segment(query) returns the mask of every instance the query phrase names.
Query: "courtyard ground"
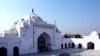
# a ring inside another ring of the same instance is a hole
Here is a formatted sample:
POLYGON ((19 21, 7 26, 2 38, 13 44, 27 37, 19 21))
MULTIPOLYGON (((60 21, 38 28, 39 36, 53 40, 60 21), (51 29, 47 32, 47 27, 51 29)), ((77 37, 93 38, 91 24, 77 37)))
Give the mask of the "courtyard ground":
POLYGON ((57 56, 63 53, 68 53, 72 55, 70 56, 100 56, 100 50, 96 50, 88 49, 90 50, 82 49, 77 49, 73 48, 69 48, 67 49, 62 49, 50 51, 48 51, 36 53, 31 54, 21 55, 19 56, 57 56))

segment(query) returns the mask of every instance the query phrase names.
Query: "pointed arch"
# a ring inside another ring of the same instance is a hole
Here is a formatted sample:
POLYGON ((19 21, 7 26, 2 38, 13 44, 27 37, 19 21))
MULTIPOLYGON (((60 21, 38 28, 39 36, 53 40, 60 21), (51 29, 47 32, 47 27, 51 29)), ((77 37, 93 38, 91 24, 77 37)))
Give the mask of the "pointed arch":
POLYGON ((19 56, 19 49, 16 45, 13 49, 13 56, 19 56))
POLYGON ((50 40, 50 37, 48 33, 44 32, 42 33, 38 36, 38 38, 42 36, 47 39, 48 37, 50 40))
POLYGON ((38 37, 37 41, 37 45, 38 51, 45 51, 50 49, 50 44, 51 46, 50 40, 50 36, 45 32, 44 32, 38 37))

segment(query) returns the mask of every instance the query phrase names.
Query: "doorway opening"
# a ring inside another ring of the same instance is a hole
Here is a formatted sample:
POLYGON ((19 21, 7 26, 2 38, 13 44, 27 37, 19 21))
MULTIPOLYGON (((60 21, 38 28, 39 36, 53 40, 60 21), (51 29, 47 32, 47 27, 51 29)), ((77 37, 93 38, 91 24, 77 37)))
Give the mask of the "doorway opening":
POLYGON ((82 44, 78 44, 78 48, 82 48, 82 44))
POLYGON ((94 49, 95 46, 94 43, 90 42, 87 44, 87 49, 94 49))
POLYGON ((38 37, 37 42, 38 47, 37 45, 38 49, 39 52, 44 51, 50 50, 51 43, 50 42, 50 38, 48 34, 47 33, 43 33, 38 37))
POLYGON ((73 42, 71 45, 71 48, 75 48, 75 44, 73 42))
POLYGON ((14 47, 13 50, 13 56, 19 56, 19 48, 18 47, 14 47))

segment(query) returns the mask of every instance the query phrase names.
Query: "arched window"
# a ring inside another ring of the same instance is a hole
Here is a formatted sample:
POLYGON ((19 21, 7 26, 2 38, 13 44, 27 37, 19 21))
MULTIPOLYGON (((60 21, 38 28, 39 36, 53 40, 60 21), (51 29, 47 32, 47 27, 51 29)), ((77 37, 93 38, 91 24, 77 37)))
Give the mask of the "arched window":
POLYGON ((65 43, 65 48, 67 48, 67 43, 65 43))
POLYGON ((13 56, 19 56, 19 48, 18 47, 14 47, 13 50, 13 56))
POLYGON ((90 42, 88 43, 87 44, 87 49, 94 49, 95 46, 94 43, 90 42))
POLYGON ((78 48, 82 48, 82 44, 78 44, 78 48))
POLYGON ((1 48, 0 49, 0 56, 7 56, 7 49, 3 47, 1 48))

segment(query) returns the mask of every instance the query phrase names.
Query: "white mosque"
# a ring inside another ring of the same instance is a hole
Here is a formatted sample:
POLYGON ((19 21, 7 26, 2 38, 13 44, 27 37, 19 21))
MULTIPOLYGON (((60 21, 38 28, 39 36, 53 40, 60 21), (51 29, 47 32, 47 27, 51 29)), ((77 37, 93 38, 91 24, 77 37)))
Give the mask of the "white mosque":
POLYGON ((76 35, 68 35, 62 36, 60 31, 59 30, 56 26, 55 24, 50 24, 45 21, 40 17, 34 13, 34 10, 32 10, 32 13, 28 15, 27 15, 20 20, 14 23, 14 24, 10 29, 6 30, 5 31, 1 33, 0 40, 0 55, 5 56, 16 56, 26 54, 39 52, 51 50, 61 49, 68 48, 80 48, 89 49, 100 50, 100 34, 99 34, 95 31, 93 31, 90 35, 86 36, 76 35))

